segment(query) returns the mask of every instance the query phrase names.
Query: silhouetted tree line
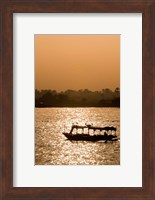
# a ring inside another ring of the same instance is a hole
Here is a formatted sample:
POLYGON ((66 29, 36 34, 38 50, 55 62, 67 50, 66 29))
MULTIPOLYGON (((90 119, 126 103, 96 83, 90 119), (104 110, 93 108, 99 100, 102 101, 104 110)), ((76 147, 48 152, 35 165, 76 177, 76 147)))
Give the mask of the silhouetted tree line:
POLYGON ((63 92, 58 92, 55 90, 44 90, 38 91, 40 90, 35 90, 35 106, 38 107, 120 107, 120 90, 121 89, 117 88, 113 91, 109 89, 103 89, 100 91, 94 91, 94 92, 87 89, 82 89, 77 91, 73 90, 70 90, 70 89, 63 92))

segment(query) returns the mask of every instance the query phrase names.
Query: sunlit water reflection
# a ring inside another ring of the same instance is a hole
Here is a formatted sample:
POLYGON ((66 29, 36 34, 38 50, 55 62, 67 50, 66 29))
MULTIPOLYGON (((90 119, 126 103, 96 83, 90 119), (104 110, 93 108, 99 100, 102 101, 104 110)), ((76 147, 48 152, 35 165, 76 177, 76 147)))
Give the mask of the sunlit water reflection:
POLYGON ((35 111, 35 164, 38 165, 120 165, 120 141, 103 143, 103 141, 95 142, 82 141, 72 142, 66 139, 66 137, 61 133, 65 130, 66 132, 70 131, 72 123, 78 123, 79 125, 83 125, 86 123, 93 123, 94 126, 115 126, 117 129, 117 134, 120 138, 120 108, 36 108, 35 111))

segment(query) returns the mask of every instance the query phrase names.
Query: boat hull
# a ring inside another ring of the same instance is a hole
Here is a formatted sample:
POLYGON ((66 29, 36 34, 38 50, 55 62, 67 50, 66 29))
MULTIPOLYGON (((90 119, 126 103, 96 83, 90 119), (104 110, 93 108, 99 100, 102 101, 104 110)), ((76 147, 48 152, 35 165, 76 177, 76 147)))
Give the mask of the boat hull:
POLYGON ((106 141, 110 140, 108 141, 114 141, 118 140, 117 136, 111 135, 97 135, 81 134, 77 134, 63 133, 67 138, 68 140, 73 141, 103 141, 101 140, 106 141))

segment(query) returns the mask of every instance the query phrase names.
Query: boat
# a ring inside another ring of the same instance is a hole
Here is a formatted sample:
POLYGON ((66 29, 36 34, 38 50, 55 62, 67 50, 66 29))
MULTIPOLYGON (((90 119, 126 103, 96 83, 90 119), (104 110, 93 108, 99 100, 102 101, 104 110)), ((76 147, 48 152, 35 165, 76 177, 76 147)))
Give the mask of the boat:
POLYGON ((70 132, 63 132, 64 135, 68 140, 73 141, 102 141, 102 140, 106 142, 109 141, 114 141, 118 140, 118 138, 116 134, 116 128, 112 126, 110 128, 109 126, 103 127, 99 127, 88 124, 84 125, 86 126, 72 125, 70 132), (79 128, 80 129, 82 129, 82 133, 78 133, 79 128), (100 134, 96 134, 97 129, 99 132, 100 130, 100 134), (90 134, 90 130, 93 130, 93 134, 90 134), (86 132, 85 129, 87 129, 87 133, 84 132, 86 132), (74 133, 74 130, 76 130, 76 133, 74 133))

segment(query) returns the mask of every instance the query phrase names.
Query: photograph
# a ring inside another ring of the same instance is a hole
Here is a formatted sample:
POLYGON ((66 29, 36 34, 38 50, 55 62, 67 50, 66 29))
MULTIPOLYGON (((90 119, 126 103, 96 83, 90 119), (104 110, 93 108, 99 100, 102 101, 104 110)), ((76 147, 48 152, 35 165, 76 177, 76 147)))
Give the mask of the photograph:
POLYGON ((35 161, 34 165, 120 165, 120 143, 121 139, 120 126, 120 67, 120 34, 35 34, 34 39, 35 90, 35 161))

